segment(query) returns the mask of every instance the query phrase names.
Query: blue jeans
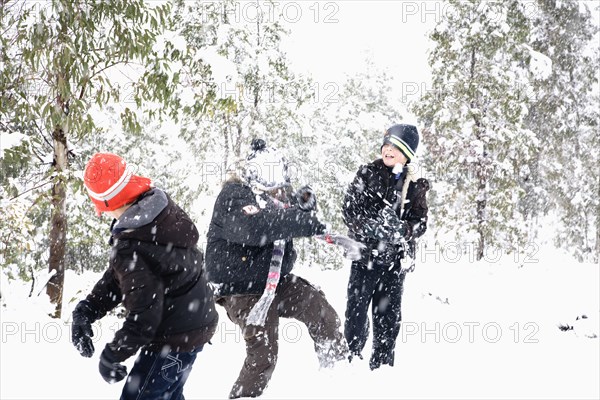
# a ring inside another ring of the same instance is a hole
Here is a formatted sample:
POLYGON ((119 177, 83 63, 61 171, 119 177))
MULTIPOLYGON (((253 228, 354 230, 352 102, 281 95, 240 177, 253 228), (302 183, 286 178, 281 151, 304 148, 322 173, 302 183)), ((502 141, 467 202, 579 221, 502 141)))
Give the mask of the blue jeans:
POLYGON ((165 351, 160 353, 149 351, 143 347, 126 381, 120 400, 184 400, 183 392, 183 388, 198 353, 202 350, 202 346, 192 352, 181 352, 165 351))

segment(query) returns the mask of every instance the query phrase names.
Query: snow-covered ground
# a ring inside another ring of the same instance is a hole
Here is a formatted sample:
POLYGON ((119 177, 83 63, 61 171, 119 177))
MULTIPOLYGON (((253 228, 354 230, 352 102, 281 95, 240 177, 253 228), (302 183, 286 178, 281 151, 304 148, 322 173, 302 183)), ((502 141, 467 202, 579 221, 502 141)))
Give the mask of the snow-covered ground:
MULTIPOLYGON (((581 264, 553 249, 544 249, 527 258, 507 255, 498 260, 474 262, 467 256, 429 250, 421 252, 416 269, 406 280, 403 307, 404 324, 396 348, 396 365, 371 372, 368 367, 369 343, 365 352, 365 360, 341 365, 331 370, 320 370, 306 329, 294 320, 282 320, 280 328, 280 357, 274 376, 262 398, 291 399, 478 398, 600 398, 600 351, 599 347, 600 277, 598 265, 581 264), (564 331, 557 328, 560 324, 574 328, 564 331)), ((70 343, 70 312, 101 275, 90 273, 80 276, 69 273, 66 278, 64 318, 56 321, 47 317, 48 305, 44 294, 28 298, 30 286, 2 282, 0 382, 0 399, 114 399, 119 397, 123 383, 105 384, 97 370, 98 354, 120 324, 114 315, 96 323, 96 355, 91 359, 82 358, 70 343)), ((239 332, 219 307, 221 317, 219 328, 212 342, 198 357, 185 390, 186 399, 225 399, 244 359, 244 344, 239 332)), ((348 269, 329 271, 299 266, 295 271, 323 289, 343 320, 348 269)))

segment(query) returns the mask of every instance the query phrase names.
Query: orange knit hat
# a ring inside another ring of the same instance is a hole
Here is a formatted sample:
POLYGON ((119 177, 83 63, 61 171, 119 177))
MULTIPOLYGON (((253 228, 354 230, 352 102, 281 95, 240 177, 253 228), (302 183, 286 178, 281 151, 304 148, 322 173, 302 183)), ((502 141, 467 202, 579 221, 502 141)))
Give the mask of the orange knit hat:
POLYGON ((151 180, 147 178, 139 176, 133 174, 133 170, 120 156, 110 153, 96 153, 89 161, 85 168, 84 177, 84 182, 90 197, 95 206, 98 216, 103 212, 115 210, 125 205, 133 202, 142 194, 151 188, 151 180))

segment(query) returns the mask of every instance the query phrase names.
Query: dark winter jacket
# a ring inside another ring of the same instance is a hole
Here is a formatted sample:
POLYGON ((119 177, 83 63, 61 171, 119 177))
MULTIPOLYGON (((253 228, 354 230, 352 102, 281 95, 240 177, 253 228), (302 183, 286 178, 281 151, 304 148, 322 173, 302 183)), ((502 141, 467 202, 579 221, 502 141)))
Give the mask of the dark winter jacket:
MULTIPOLYGON (((392 173, 392 168, 385 166, 381 158, 371 163, 360 167, 352 183, 346 193, 343 206, 343 218, 350 231, 350 236, 367 245, 361 263, 366 265, 370 261, 376 263, 387 263, 400 260, 404 256, 402 245, 396 245, 386 242, 380 242, 369 237, 367 229, 375 224, 381 223, 379 213, 385 207, 393 207, 399 199, 406 179, 410 179, 407 166, 398 177, 392 173)), ((398 204, 396 209, 398 217, 407 221, 409 226, 408 241, 409 246, 414 250, 414 240, 425 233, 427 225, 427 213, 426 192, 430 189, 427 179, 421 178, 414 181, 410 181, 408 185, 404 205, 398 204)))
POLYGON ((110 310, 122 302, 128 314, 121 329, 116 332, 114 340, 108 346, 117 361, 122 361, 135 354, 141 346, 148 345, 152 349, 160 351, 164 345, 169 345, 173 351, 190 351, 208 341, 216 328, 218 317, 214 304, 213 294, 203 272, 203 255, 196 246, 199 236, 197 229, 186 213, 180 208, 161 189, 152 189, 145 193, 117 220, 113 221, 111 241, 112 247, 109 268, 84 301, 94 314, 90 322, 101 318, 110 310))
POLYGON ((324 233, 325 227, 312 213, 293 207, 283 209, 261 208, 254 193, 249 186, 239 182, 227 182, 218 196, 214 208, 212 218, 207 236, 206 261, 206 268, 209 281, 220 284, 219 295, 246 294, 261 294, 265 287, 275 240, 286 239, 284 254, 281 269, 282 278, 292 270, 296 255, 291 238, 297 237, 308 237, 318 234, 324 233))

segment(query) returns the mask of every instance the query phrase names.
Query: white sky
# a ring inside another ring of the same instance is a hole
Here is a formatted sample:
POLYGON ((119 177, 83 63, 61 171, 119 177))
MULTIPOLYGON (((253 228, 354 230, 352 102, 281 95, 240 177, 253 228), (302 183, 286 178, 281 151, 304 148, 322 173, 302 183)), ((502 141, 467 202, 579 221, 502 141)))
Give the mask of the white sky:
MULTIPOLYGON (((334 1, 287 1, 278 3, 276 10, 281 12, 283 20, 288 23, 292 35, 285 41, 284 48, 297 71, 308 73, 313 76, 321 89, 328 83, 342 83, 346 74, 353 74, 365 68, 365 59, 367 54, 377 67, 386 70, 396 81, 396 93, 405 107, 408 102, 416 100, 430 88, 430 70, 427 60, 427 53, 431 46, 427 36, 434 26, 453 11, 447 2, 435 1, 394 1, 340 0, 334 1)), ((600 1, 580 1, 592 10, 596 24, 600 24, 600 1)), ((523 0, 526 12, 535 13, 537 5, 534 0, 523 0)), ((250 18, 252 9, 240 2, 240 14, 250 18)))
POLYGON ((416 100, 429 85, 429 70, 427 62, 427 32, 431 30, 443 12, 438 2, 432 2, 425 7, 419 2, 385 1, 325 1, 289 2, 287 6, 282 3, 281 10, 291 29, 291 34, 284 47, 297 72, 310 73, 323 93, 327 83, 342 84, 346 74, 352 75, 365 69, 365 58, 371 59, 376 67, 389 73, 396 81, 396 96, 402 99, 404 107, 406 102, 416 100), (301 17, 296 23, 293 12, 300 9, 301 17))
MULTIPOLYGON (((433 27, 436 15, 423 15, 424 9, 418 10, 419 2, 385 1, 321 1, 319 2, 294 2, 302 12, 302 18, 296 23, 287 17, 291 31, 291 36, 286 50, 299 68, 308 70, 318 79, 339 80, 342 73, 353 73, 364 66, 365 54, 369 54, 378 66, 389 69, 395 76, 412 81, 426 78, 426 32, 433 27)), ((281 5, 282 12, 286 11, 286 5, 281 5)), ((429 6, 432 10, 437 5, 433 3, 429 6)), ((287 7, 291 11, 292 5, 287 7)))

